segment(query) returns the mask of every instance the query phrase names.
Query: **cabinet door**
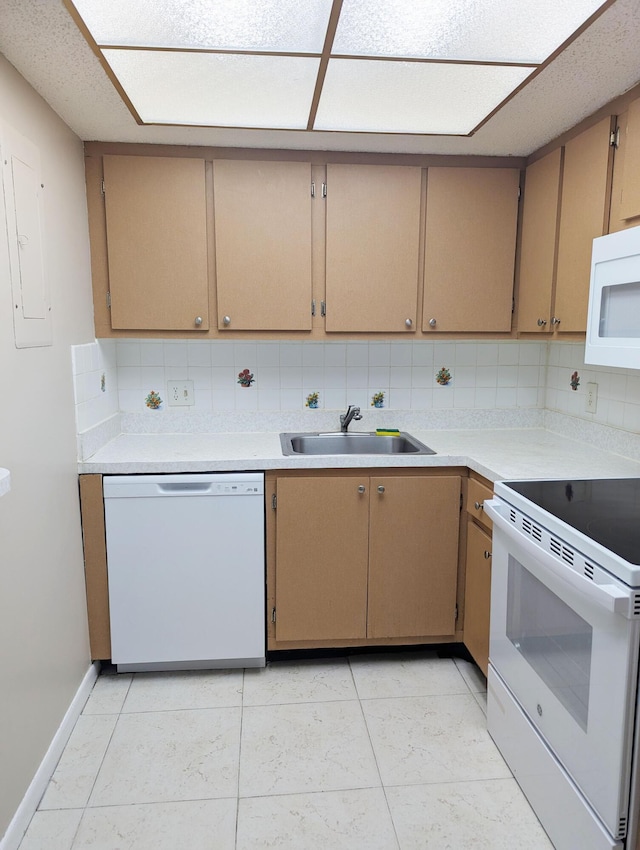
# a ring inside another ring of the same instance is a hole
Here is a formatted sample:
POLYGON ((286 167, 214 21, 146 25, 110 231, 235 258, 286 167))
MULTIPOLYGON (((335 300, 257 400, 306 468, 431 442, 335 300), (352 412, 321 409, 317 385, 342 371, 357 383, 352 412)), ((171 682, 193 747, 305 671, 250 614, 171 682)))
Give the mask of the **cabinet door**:
POLYGON ((519 178, 519 171, 514 169, 476 168, 429 168, 427 180, 427 196, 423 330, 432 332, 473 331, 511 331, 519 178))
POLYGON ((460 478, 455 476, 439 477, 388 477, 371 478, 369 586, 367 636, 371 638, 403 637, 454 634, 457 578, 458 542, 460 507, 460 478))
POLYGON ((316 478, 280 478, 277 483, 276 544, 276 637, 278 641, 364 638, 366 633, 369 487, 367 479, 325 476, 316 478))
POLYGON ((522 226, 518 308, 518 330, 528 332, 549 332, 551 328, 551 310, 559 210, 562 149, 558 148, 528 167, 526 172, 522 226))
POLYGON ((327 168, 326 229, 326 330, 346 332, 414 332, 416 325, 420 228, 421 169, 416 167, 329 164, 327 168))
POLYGON ((253 162, 221 160, 213 162, 218 329, 243 330, 309 330, 311 326, 312 281, 311 276, 311 165, 307 163, 277 162, 253 162))
POLYGON ((640 225, 640 99, 632 102, 627 111, 617 116, 617 146, 614 152, 614 158, 609 225, 609 233, 640 225))
POLYGON ((490 594, 491 580, 491 537, 477 525, 469 519, 467 527, 467 542, 465 596, 464 643, 478 665, 486 677, 488 671, 489 641, 490 594))
POLYGON ((585 332, 586 328, 592 244, 593 238, 604 235, 608 224, 608 206, 611 153, 613 149, 610 144, 611 118, 606 118, 566 143, 565 149, 558 248, 556 289, 553 322, 558 330, 568 332, 585 332))
POLYGON ((199 159, 127 156, 103 156, 111 321, 112 329, 147 330, 206 330, 209 326, 205 173, 204 161, 199 159))

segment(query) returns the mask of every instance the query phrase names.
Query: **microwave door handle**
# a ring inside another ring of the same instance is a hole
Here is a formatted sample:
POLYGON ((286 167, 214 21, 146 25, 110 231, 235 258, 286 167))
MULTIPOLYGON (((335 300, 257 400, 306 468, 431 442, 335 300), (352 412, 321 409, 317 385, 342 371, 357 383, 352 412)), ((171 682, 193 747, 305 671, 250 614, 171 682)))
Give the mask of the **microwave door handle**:
MULTIPOLYGON (((514 541, 528 555, 536 567, 530 571, 543 575, 552 575, 574 590, 589 598, 593 602, 607 611, 621 615, 630 620, 633 616, 632 607, 630 603, 630 593, 612 584, 597 584, 568 567, 558 563, 551 555, 534 544, 525 534, 518 532, 514 526, 504 518, 500 510, 504 504, 495 499, 484 501, 484 510, 496 527, 514 541)), ((530 563, 527 568, 531 569, 530 563)))

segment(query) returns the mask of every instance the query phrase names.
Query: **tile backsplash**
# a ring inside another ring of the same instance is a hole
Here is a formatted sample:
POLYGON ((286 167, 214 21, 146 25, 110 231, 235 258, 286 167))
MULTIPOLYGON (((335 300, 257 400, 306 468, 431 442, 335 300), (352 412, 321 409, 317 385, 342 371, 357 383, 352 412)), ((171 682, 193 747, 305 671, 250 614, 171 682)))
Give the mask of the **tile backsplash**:
POLYGON ((494 341, 442 341, 250 342, 195 340, 102 340, 72 348, 78 434, 83 433, 122 412, 158 418, 165 414, 191 414, 297 412, 305 409, 310 395, 317 393, 319 410, 340 410, 352 403, 370 409, 375 394, 384 392, 384 407, 390 410, 471 411, 543 410, 630 432, 640 434, 640 371, 584 365, 582 342, 494 341), (193 381, 193 406, 168 405, 168 381, 193 381), (588 383, 597 383, 596 411, 588 412, 585 408, 588 383), (150 409, 144 402, 153 390, 163 401, 158 409, 150 409), (452 375, 449 384, 442 387, 435 377, 444 368, 452 375), (239 376, 247 368, 253 379, 248 389, 239 383, 239 376))
POLYGON ((310 394, 318 393, 318 408, 341 409, 352 403, 368 409, 376 393, 384 393, 384 406, 393 409, 458 409, 529 408, 542 406, 547 345, 538 343, 454 342, 302 342, 152 341, 117 340, 116 353, 119 409, 124 412, 145 411, 145 399, 151 390, 159 392, 164 401, 161 410, 177 412, 167 401, 167 382, 171 380, 193 380, 195 405, 179 412, 232 411, 283 411, 304 409, 310 394), (439 386, 435 375, 444 365, 453 376, 448 386, 439 386), (255 378, 248 389, 237 381, 246 368, 255 378))

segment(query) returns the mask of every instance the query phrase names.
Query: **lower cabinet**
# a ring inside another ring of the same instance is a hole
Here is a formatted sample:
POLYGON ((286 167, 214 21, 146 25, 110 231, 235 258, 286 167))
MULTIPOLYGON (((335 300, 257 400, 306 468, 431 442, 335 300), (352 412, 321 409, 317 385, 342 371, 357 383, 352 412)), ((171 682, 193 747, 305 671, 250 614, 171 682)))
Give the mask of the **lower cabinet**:
POLYGON ((304 647, 311 643, 327 646, 389 642, 421 643, 420 638, 439 637, 452 640, 456 630, 459 522, 461 479, 458 475, 345 474, 337 472, 315 476, 274 476, 275 511, 268 525, 269 593, 271 599, 269 649, 304 647))
POLYGON ((467 521, 465 585, 464 644, 486 677, 488 671, 492 543, 491 536, 491 522, 483 515, 483 500, 491 498, 492 492, 490 488, 474 479, 469 479, 467 494, 467 521))

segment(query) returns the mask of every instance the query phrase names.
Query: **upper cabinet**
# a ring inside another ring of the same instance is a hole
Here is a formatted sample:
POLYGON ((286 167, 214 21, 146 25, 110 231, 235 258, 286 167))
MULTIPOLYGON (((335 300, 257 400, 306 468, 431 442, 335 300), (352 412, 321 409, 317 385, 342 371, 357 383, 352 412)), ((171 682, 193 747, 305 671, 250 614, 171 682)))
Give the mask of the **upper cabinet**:
POLYGON ((629 105, 628 110, 618 116, 617 137, 617 146, 615 150, 609 231, 614 232, 640 224, 640 98, 635 100, 629 105))
POLYGON ((327 169, 326 228, 326 332, 415 332, 418 302, 418 279, 420 248, 421 169, 417 167, 397 166, 328 164, 327 169))
POLYGON ((216 160, 213 166, 217 327, 221 330, 310 330, 312 325, 312 278, 311 165, 307 163, 216 160))
POLYGON ((563 149, 558 148, 527 167, 525 181, 521 242, 519 302, 518 307, 518 330, 525 332, 548 332, 551 328, 551 312, 555 266, 563 149))
POLYGON ((565 332, 585 332, 587 315, 592 242, 594 238, 605 234, 608 228, 610 173, 613 151, 610 140, 612 125, 611 118, 607 117, 567 142, 565 147, 557 260, 556 292, 551 323, 557 330, 565 332))
POLYGON ((112 329, 186 331, 206 330, 209 326, 209 300, 205 166, 203 159, 107 155, 103 157, 106 231, 106 251, 111 323, 112 329))
POLYGON ((423 330, 449 332, 510 332, 511 325, 519 187, 519 171, 515 169, 495 168, 437 168, 428 169, 427 190, 423 330))
POLYGON ((607 232, 610 200, 612 153, 611 139, 612 119, 606 117, 527 167, 522 226, 518 314, 518 332, 584 332, 586 328, 592 241, 607 232))

